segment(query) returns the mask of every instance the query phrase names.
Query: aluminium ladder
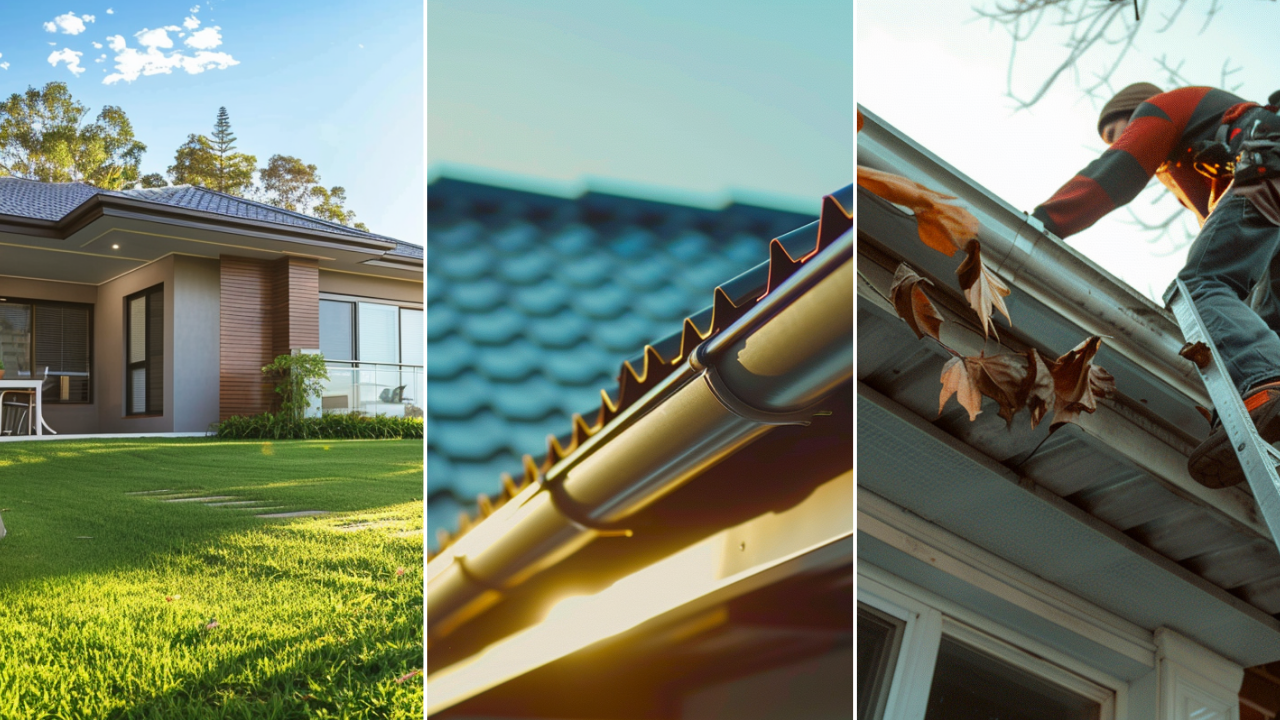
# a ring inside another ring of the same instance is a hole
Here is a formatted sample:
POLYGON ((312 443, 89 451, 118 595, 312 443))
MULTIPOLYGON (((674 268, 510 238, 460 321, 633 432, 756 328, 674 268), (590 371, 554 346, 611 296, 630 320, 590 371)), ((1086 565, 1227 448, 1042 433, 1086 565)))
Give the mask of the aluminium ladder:
POLYGON ((1262 439, 1256 429, 1243 402, 1232 381, 1199 312, 1195 307, 1185 283, 1177 278, 1175 292, 1169 304, 1188 345, 1203 343, 1211 353, 1211 359, 1202 367, 1195 362, 1211 400, 1239 461, 1273 539, 1280 547, 1280 476, 1277 472, 1277 466, 1280 462, 1280 451, 1262 439))

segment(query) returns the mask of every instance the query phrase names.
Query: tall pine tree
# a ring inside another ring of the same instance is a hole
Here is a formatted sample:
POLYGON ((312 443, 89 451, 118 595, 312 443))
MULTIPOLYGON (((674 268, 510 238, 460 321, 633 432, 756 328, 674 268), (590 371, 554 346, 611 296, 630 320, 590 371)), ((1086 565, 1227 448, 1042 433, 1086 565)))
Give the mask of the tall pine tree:
POLYGON ((220 107, 211 139, 202 135, 190 135, 187 142, 175 153, 175 163, 168 170, 175 183, 195 185, 242 197, 252 185, 256 162, 255 156, 234 152, 236 138, 232 131, 226 107, 220 107))

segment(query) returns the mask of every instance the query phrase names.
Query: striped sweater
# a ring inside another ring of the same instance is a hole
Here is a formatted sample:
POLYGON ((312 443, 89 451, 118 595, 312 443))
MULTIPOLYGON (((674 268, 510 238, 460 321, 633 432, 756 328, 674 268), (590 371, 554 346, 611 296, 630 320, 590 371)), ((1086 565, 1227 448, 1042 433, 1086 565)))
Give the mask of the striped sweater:
MULTIPOLYGON (((1192 145, 1203 140, 1211 140, 1228 112, 1233 117, 1258 106, 1224 90, 1205 87, 1186 87, 1157 95, 1138 107, 1123 133, 1099 158, 1088 165, 1032 213, 1052 232, 1063 238, 1086 229, 1107 213, 1131 201, 1154 175, 1203 223, 1214 205, 1228 187, 1230 178, 1212 180, 1196 171, 1192 165, 1192 145)), ((1238 129, 1233 129, 1230 138, 1237 141, 1238 129)), ((1232 143, 1232 150, 1238 149, 1239 141, 1232 143)))

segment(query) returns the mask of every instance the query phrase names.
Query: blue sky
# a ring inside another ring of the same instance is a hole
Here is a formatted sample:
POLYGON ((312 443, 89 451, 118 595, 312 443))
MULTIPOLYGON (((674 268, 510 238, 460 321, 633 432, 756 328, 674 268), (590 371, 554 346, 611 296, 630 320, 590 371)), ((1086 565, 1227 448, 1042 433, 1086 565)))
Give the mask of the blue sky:
POLYGON ((461 165, 561 182, 598 178, 666 192, 664 196, 705 203, 734 190, 795 199, 816 211, 820 197, 852 182, 853 7, 849 0, 800 0, 788 2, 638 0, 529 2, 521 0, 431 0, 428 9, 428 165, 461 165))
POLYGON ((0 91, 5 95, 56 80, 67 82, 74 97, 96 114, 106 104, 122 106, 132 122, 136 136, 149 147, 141 165, 144 172, 164 172, 189 133, 210 134, 219 106, 227 106, 240 151, 256 155, 261 167, 272 154, 293 155, 318 166, 323 184, 345 186, 349 206, 372 231, 419 244, 423 243, 423 12, 421 3, 331 0, 252 2, 248 0, 172 1, 59 0, 48 3, 7 3, 0 8, 0 91))

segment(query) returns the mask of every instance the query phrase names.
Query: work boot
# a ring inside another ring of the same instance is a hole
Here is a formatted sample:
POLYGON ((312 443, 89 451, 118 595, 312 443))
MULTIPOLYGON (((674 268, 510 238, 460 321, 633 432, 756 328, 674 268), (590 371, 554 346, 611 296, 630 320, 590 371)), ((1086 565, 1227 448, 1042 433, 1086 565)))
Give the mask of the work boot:
MULTIPOLYGON (((1233 486, 1245 480, 1245 475, 1225 430, 1219 421, 1210 434, 1191 454, 1188 463, 1188 469, 1191 477, 1204 486, 1215 489, 1233 486)), ((1272 381, 1254 388, 1245 396, 1245 405, 1262 439, 1269 443, 1280 442, 1280 381, 1272 381)))

